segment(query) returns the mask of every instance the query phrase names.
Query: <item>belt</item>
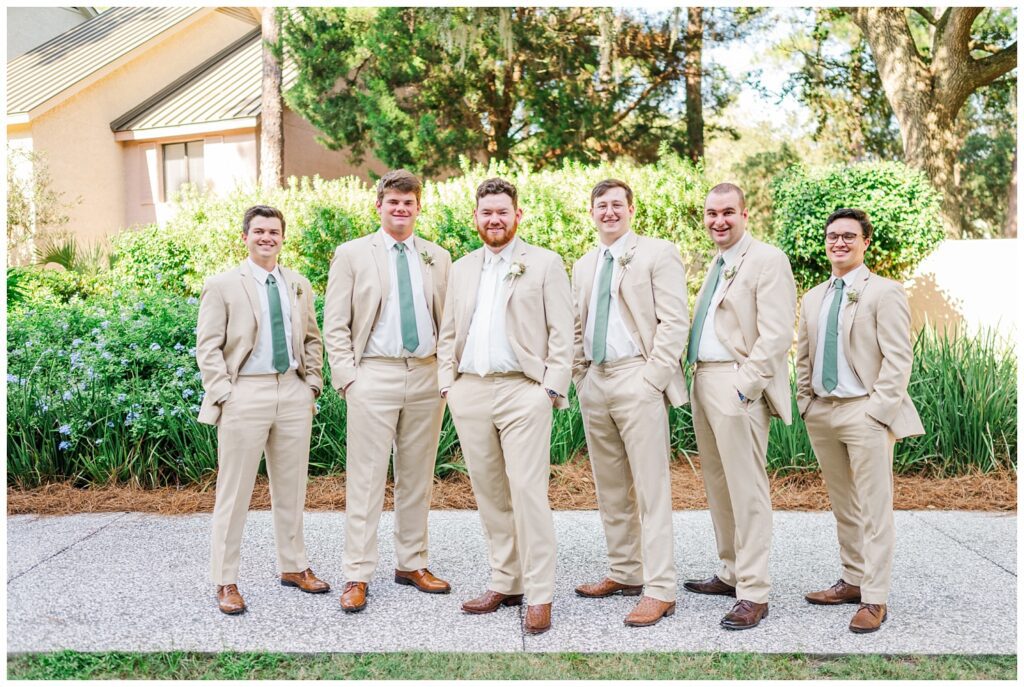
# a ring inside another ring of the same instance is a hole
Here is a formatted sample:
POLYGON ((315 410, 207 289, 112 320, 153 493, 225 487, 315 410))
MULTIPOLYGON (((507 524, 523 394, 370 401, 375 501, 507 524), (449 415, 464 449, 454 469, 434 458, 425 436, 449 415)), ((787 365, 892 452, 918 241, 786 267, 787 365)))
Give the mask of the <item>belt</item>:
POLYGON ((410 357, 363 357, 360 362, 369 362, 382 364, 410 369, 415 367, 419 367, 436 363, 436 354, 422 358, 410 357))
POLYGON ((297 375, 297 369, 290 369, 283 373, 275 373, 241 374, 237 375, 237 379, 264 380, 274 380, 293 375, 297 375))
POLYGON ((695 369, 700 370, 738 370, 739 366, 739 363, 732 361, 711 361, 707 362, 701 361, 697 361, 695 365, 695 369))
POLYGON ((867 394, 862 396, 852 397, 828 397, 814 396, 814 400, 818 400, 829 403, 838 404, 846 404, 864 400, 868 398, 867 394))
POLYGON ((603 372, 611 372, 617 370, 626 369, 645 364, 646 360, 641 356, 632 356, 627 358, 622 358, 614 361, 595 364, 591 363, 590 368, 603 372))

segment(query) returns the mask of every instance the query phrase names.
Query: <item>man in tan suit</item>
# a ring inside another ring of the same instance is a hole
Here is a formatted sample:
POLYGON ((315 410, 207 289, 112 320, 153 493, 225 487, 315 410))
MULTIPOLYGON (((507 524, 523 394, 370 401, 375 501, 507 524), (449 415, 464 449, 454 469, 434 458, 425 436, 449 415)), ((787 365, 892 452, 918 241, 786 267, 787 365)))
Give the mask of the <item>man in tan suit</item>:
POLYGON ((528 602, 524 631, 535 634, 549 630, 556 560, 553 523, 548 500, 552 406, 566 409, 572 359, 572 308, 569 281, 559 255, 530 245, 515 237, 522 212, 517 205, 517 188, 502 179, 488 179, 477 188, 474 221, 485 245, 454 263, 438 348, 439 384, 457 428, 489 549, 491 580, 487 593, 462 605, 464 612, 478 614, 494 612, 501 606, 521 605, 524 593, 528 602))
POLYGON ((864 264, 864 255, 872 237, 872 225, 863 210, 844 208, 832 213, 825 225, 825 251, 832 265, 832 277, 807 292, 802 301, 797 360, 797 402, 825 480, 836 520, 842 567, 841 577, 831 588, 805 595, 809 603, 825 605, 856 603, 860 605, 848 628, 857 634, 877 631, 886 618, 895 539, 893 514, 892 459, 896 440, 925 433, 917 412, 907 392, 912 366, 909 305, 902 285, 871 273, 864 264))
POLYGON ((448 593, 451 587, 428 570, 428 518, 436 454, 444 407, 437 385, 436 343, 451 261, 447 251, 413 233, 420 207, 421 183, 407 170, 394 170, 379 180, 376 205, 381 222, 381 230, 338 246, 330 271, 324 309, 324 334, 334 386, 347 402, 346 469, 346 531, 343 563, 347 581, 339 603, 347 613, 365 609, 368 584, 378 562, 377 530, 382 507, 389 462, 394 453, 396 583, 410 585, 425 593, 448 593))
POLYGON ((687 361, 695 365, 691 393, 695 433, 721 566, 719 573, 705 580, 684 582, 684 587, 691 592, 737 597, 736 603, 720 623, 724 629, 739 630, 755 627, 768 613, 769 578, 768 567, 772 526, 772 516, 766 460, 770 415, 778 416, 788 425, 791 421, 791 396, 787 360, 795 328, 796 289, 789 261, 780 250, 753 238, 746 230, 748 215, 742 190, 733 184, 720 184, 711 189, 705 203, 704 225, 719 251, 698 295, 688 346, 687 361))
POLYGON ((322 386, 322 347, 313 304, 313 293, 308 279, 276 263, 284 241, 285 219, 279 210, 259 204, 246 210, 241 233, 250 257, 237 268, 207 279, 202 293, 198 320, 196 355, 205 391, 198 421, 218 426, 218 474, 212 523, 211 570, 221 612, 239 614, 247 609, 237 586, 241 538, 261 456, 265 454, 270 483, 274 529, 281 584, 312 593, 328 592, 329 585, 316 577, 308 566, 303 535, 303 517, 312 417, 322 386))
POLYGON ((638 236, 629 229, 635 212, 632 189, 622 181, 608 178, 592 189, 590 214, 598 233, 598 245, 574 264, 572 281, 575 311, 575 353, 573 370, 608 548, 610 573, 601 581, 576 587, 577 595, 598 599, 616 594, 644 596, 624 621, 629 626, 649 626, 674 613, 676 590, 669 463, 670 445, 667 405, 681 406, 688 401, 681 362, 688 331, 685 269, 676 246, 665 240, 638 236))

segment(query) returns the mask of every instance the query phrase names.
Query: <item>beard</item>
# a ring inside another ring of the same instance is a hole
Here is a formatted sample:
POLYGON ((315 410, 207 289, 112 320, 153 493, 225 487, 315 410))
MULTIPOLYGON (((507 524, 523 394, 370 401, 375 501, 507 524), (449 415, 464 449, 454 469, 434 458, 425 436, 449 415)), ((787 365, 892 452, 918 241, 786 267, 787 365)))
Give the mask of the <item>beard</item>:
POLYGON ((484 243, 488 246, 494 248, 500 248, 505 246, 512 241, 516 234, 518 226, 518 222, 514 222, 511 227, 505 226, 503 232, 496 235, 489 232, 487 227, 482 227, 477 224, 477 231, 484 243))

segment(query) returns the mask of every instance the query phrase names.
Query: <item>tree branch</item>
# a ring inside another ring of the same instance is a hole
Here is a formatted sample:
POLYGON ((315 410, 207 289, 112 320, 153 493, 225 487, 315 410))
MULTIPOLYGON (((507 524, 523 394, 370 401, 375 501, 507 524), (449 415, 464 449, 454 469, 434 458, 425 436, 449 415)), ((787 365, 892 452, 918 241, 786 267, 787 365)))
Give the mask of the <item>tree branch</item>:
POLYGON ((972 39, 969 43, 969 51, 983 51, 992 54, 998 53, 1002 48, 997 45, 972 39))
POLYGON ((988 84, 1013 69, 1017 66, 1017 41, 992 55, 976 60, 971 60, 970 67, 970 79, 972 91, 988 84))
POLYGON ((984 10, 979 7, 955 7, 948 10, 949 14, 947 24, 941 36, 937 36, 937 43, 941 41, 951 55, 965 54, 970 40, 970 31, 975 18, 984 10))
POLYGON ((926 20, 930 24, 934 26, 938 25, 938 20, 936 18, 928 8, 920 7, 912 7, 911 9, 916 12, 926 20))

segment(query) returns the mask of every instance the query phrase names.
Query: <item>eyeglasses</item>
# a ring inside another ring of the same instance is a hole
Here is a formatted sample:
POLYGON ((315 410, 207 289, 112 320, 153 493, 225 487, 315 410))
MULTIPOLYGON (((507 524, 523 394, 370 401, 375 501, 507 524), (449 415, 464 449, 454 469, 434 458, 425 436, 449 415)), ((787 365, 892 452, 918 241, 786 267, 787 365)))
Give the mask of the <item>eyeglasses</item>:
POLYGON ((826 234, 825 238, 827 243, 834 244, 838 242, 840 238, 842 239, 845 244, 850 244, 862 236, 853 232, 840 234, 830 232, 826 234))

